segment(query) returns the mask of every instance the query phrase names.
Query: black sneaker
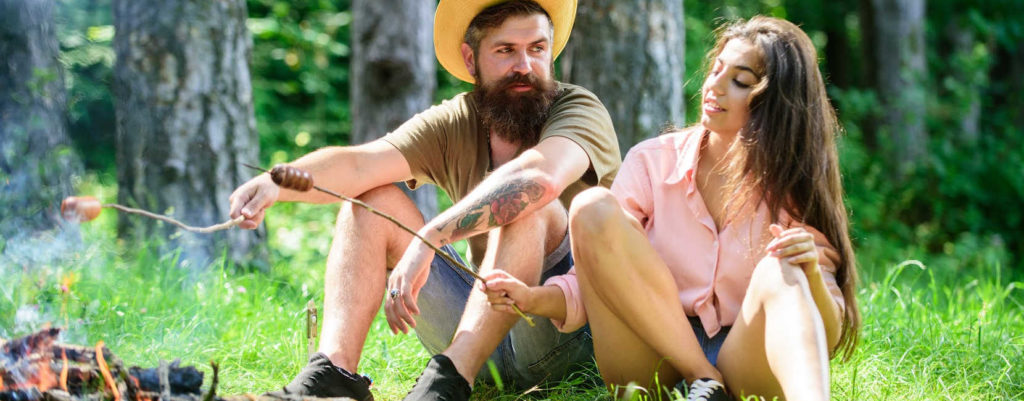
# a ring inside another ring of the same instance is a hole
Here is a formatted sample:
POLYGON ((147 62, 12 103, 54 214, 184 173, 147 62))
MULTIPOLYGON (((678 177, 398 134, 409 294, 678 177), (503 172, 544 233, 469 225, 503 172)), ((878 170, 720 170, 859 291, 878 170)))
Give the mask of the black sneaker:
POLYGON ((472 391, 470 385, 459 373, 451 360, 443 354, 438 354, 431 358, 422 374, 418 378, 413 388, 403 400, 407 401, 468 401, 472 391))
POLYGON ((309 362, 292 382, 279 391, 269 392, 265 395, 285 399, 300 399, 304 397, 333 398, 346 397, 361 401, 373 401, 373 397, 369 389, 371 381, 368 377, 351 373, 344 369, 334 365, 325 354, 318 352, 311 356, 309 362))
POLYGON ((703 378, 695 381, 689 385, 687 393, 686 401, 729 401, 730 399, 726 392, 724 385, 716 380, 708 378, 703 378))

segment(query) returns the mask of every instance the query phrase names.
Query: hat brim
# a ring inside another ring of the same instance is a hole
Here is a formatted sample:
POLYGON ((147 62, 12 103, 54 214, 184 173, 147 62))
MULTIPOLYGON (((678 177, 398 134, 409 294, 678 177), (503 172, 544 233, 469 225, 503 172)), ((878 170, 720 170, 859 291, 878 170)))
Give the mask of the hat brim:
MULTIPOLYGON (((508 0, 441 0, 435 12, 434 25, 434 40, 435 52, 439 62, 449 73, 465 82, 474 83, 475 79, 468 70, 462 57, 461 46, 470 23, 480 12, 488 7, 508 0)), ((552 45, 552 59, 556 59, 566 45, 574 23, 576 12, 577 0, 534 0, 547 12, 553 24, 554 34, 552 45)))

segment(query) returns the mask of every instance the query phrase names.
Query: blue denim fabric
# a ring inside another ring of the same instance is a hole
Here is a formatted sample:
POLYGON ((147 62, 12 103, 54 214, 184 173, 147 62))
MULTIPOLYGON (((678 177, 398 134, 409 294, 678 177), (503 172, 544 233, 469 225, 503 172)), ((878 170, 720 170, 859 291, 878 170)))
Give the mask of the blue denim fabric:
POLYGON ((717 367, 717 360, 720 349, 724 342, 731 326, 725 326, 713 337, 709 338, 699 318, 697 317, 688 316, 688 319, 694 331, 698 341, 708 361, 713 365, 717 367))
MULTIPOLYGON (((495 365, 504 384, 518 389, 525 389, 549 380, 559 380, 572 373, 593 365, 593 347, 589 325, 571 333, 561 333, 551 323, 549 319, 534 317, 535 327, 531 327, 522 319, 516 324, 490 357, 495 365)), ((416 333, 424 347, 432 354, 440 353, 450 344, 461 317, 474 282, 473 278, 448 262, 440 256, 434 256, 428 281, 419 293, 418 304, 421 314, 417 319, 416 333)), ((565 273, 574 265, 567 236, 558 249, 546 257, 541 282, 552 276, 565 273)), ((477 382, 494 383, 489 368, 486 364, 477 375, 477 382)), ((461 262, 461 258, 452 247, 446 246, 441 249, 461 262)))

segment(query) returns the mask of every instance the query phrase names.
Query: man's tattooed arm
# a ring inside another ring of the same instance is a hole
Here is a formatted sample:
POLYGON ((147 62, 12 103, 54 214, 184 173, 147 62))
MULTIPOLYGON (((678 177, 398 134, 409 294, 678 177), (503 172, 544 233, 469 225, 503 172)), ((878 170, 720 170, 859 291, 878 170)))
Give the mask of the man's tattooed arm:
POLYGON ((483 198, 474 202, 468 211, 452 216, 448 216, 437 229, 440 233, 450 230, 451 241, 455 241, 511 222, 521 215, 530 205, 540 203, 544 197, 545 187, 539 183, 529 178, 515 178, 502 184, 493 190, 486 193, 483 198))

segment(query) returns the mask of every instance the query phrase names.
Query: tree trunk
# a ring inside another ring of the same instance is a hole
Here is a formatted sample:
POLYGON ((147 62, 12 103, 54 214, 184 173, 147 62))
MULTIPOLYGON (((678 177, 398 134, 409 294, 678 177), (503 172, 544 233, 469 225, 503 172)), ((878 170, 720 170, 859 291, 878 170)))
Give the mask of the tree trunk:
POLYGON ((848 0, 822 4, 822 15, 817 24, 824 30, 827 40, 824 50, 823 59, 827 73, 826 82, 842 89, 859 86, 855 74, 858 68, 858 59, 852 52, 852 47, 845 22, 847 16, 856 8, 856 4, 848 0))
POLYGON ((59 51, 54 22, 54 0, 0 0, 0 250, 3 238, 25 231, 32 231, 53 227, 59 218, 58 206, 63 198, 72 193, 71 176, 80 171, 80 163, 71 148, 66 126, 65 104, 66 98, 62 69, 58 61, 59 51))
MULTIPOLYGON (((876 67, 878 63, 876 59, 875 44, 878 40, 875 25, 875 20, 872 3, 873 0, 858 0, 858 11, 860 31, 862 37, 860 51, 863 66, 862 71, 864 81, 862 87, 873 88, 878 88, 878 72, 876 67)), ((879 124, 875 115, 871 115, 858 123, 863 133, 863 141, 866 148, 872 151, 878 151, 880 147, 878 130, 879 124)))
POLYGON ((881 138, 891 138, 889 161, 901 174, 906 173, 922 162, 927 150, 928 135, 925 129, 926 99, 926 67, 924 33, 925 0, 871 0, 875 32, 874 52, 876 89, 882 104, 882 119, 883 125, 880 129, 881 138))
MULTIPOLYGON (((253 110, 249 66, 251 40, 246 25, 246 3, 242 0, 199 1, 114 0, 113 4, 116 33, 114 44, 117 57, 114 86, 116 102, 119 203, 168 214, 193 226, 207 226, 228 220, 228 197, 234 188, 255 174, 239 163, 258 161, 258 141, 253 110)), ((174 234, 174 245, 181 247, 183 259, 199 268, 220 255, 227 240, 229 261, 262 264, 264 255, 257 246, 265 235, 265 230, 253 231, 234 229, 211 234, 178 233, 173 227, 162 226, 153 220, 122 216, 118 226, 120 235, 137 239, 174 234)))
MULTIPOLYGON (((969 147, 976 145, 980 135, 981 98, 983 88, 988 86, 990 57, 976 55, 975 48, 978 44, 973 30, 965 19, 953 18, 946 27, 947 36, 952 45, 952 51, 948 59, 952 61, 952 76, 953 96, 957 97, 954 103, 958 110, 960 133, 953 138, 954 143, 958 142, 969 147)), ((985 54, 992 54, 991 49, 986 49, 985 54)))
MULTIPOLYGON (((432 32, 432 19, 436 5, 434 1, 412 0, 353 0, 351 8, 353 17, 351 29, 352 47, 351 76, 352 144, 365 143, 384 135, 417 113, 429 107, 436 87, 436 70, 433 51, 432 32)), ((423 187, 415 191, 409 191, 404 185, 400 185, 413 199, 427 220, 433 218, 438 212, 436 189, 432 186, 423 187)))
POLYGON ((562 60, 563 80, 586 87, 600 98, 610 113, 618 136, 620 148, 624 153, 639 141, 655 136, 668 124, 683 124, 685 120, 684 89, 685 73, 685 27, 683 17, 683 2, 676 0, 593 0, 580 2, 572 35, 562 60))

